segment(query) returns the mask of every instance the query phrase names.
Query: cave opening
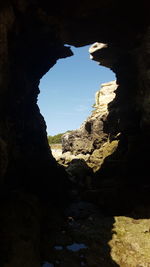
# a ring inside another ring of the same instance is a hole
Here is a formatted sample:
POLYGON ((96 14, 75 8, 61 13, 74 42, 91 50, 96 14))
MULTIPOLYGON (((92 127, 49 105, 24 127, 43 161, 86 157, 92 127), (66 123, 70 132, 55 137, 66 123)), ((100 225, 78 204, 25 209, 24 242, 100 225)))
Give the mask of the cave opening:
POLYGON ((95 94, 100 88, 101 84, 115 80, 115 74, 108 68, 100 66, 97 62, 92 61, 90 58, 90 54, 89 50, 92 45, 88 45, 78 48, 71 46, 71 48, 73 55, 65 59, 61 59, 44 75, 40 81, 40 93, 38 97, 38 104, 41 113, 44 117, 47 127, 47 136, 53 136, 64 133, 70 131, 78 129, 90 114, 95 104, 95 94))

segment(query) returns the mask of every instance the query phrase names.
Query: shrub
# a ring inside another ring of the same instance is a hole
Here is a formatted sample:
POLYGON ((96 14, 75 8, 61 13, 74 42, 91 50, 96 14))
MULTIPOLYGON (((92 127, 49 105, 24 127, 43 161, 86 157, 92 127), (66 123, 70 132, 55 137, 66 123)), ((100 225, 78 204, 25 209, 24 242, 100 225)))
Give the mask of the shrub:
POLYGON ((63 134, 64 133, 62 133, 52 136, 48 136, 48 140, 49 144, 57 144, 61 143, 61 138, 63 134))
POLYGON ((48 136, 48 143, 51 144, 61 144, 62 142, 61 137, 66 133, 72 132, 73 131, 69 130, 64 133, 60 133, 56 135, 52 136, 48 136))

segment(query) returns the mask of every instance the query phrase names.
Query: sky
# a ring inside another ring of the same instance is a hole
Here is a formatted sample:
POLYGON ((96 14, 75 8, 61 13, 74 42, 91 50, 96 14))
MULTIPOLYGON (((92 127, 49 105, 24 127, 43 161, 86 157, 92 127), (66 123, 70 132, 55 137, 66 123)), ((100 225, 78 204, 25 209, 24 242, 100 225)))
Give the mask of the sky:
POLYGON ((47 127, 47 135, 55 135, 59 133, 63 133, 69 130, 74 130, 79 128, 86 118, 90 115, 92 110, 92 106, 95 102, 95 94, 100 88, 101 83, 109 82, 110 81, 115 80, 115 75, 112 71, 107 68, 101 66, 95 61, 91 60, 88 50, 91 45, 78 48, 70 47, 74 54, 73 56, 63 59, 59 59, 55 65, 44 75, 40 82, 40 93, 38 97, 38 103, 41 113, 44 117, 47 127))

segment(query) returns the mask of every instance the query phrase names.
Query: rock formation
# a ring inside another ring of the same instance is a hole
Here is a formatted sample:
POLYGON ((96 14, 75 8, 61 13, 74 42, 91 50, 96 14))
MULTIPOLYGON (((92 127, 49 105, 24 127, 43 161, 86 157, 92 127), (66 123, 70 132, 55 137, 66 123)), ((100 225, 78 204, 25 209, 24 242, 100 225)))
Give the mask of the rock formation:
MULTIPOLYGON (((39 267, 49 253, 49 246, 46 253, 44 247, 54 240, 60 226, 60 210, 67 200, 69 187, 65 170, 57 164, 50 151, 47 140, 46 125, 37 105, 37 99, 39 92, 39 83, 41 78, 59 59, 73 55, 68 45, 73 45, 78 47, 96 42, 105 44, 95 54, 95 59, 113 70, 116 75, 117 83, 116 97, 108 106, 109 114, 104 124, 104 131, 111 141, 119 133, 119 144, 115 152, 106 158, 99 171, 95 173, 92 192, 86 192, 85 199, 87 195, 107 213, 123 215, 133 209, 133 217, 142 219, 146 218, 146 212, 139 213, 138 206, 145 206, 149 209, 150 201, 149 197, 150 191, 149 169, 150 161, 149 155, 150 147, 150 61, 150 38, 149 1, 128 1, 96 0, 92 3, 85 0, 72 3, 68 0, 51 2, 46 0, 6 0, 0 2, 0 176, 1 189, 0 194, 0 214, 1 218, 0 237, 0 265, 6 267, 39 267), (49 224, 53 217, 52 209, 55 214, 55 221, 50 228, 49 224)), ((101 222, 101 238, 102 242, 99 250, 97 250, 98 258, 94 257, 88 261, 88 266, 114 266, 118 264, 122 266, 130 266, 134 261, 128 261, 126 255, 133 257, 129 243, 125 243, 126 252, 121 250, 122 245, 127 236, 123 239, 119 234, 112 245, 117 244, 117 249, 112 249, 112 256, 110 260, 110 248, 108 248, 108 242, 111 237, 113 220, 106 217, 101 222), (107 226, 107 233, 103 235, 103 225, 107 226)), ((142 255, 147 252, 140 249, 141 243, 146 245, 148 240, 138 243, 131 238, 132 244, 132 250, 141 250, 142 255)), ((142 256, 142 261, 133 265, 149 266, 149 258, 142 256)), ((98 236, 90 230, 89 244, 91 241, 91 235, 98 236)), ((91 124, 87 124, 87 132, 90 132, 91 124)), ((148 227, 142 235, 146 238, 148 227)), ((91 219, 87 219, 87 227, 91 219)), ((99 224, 93 228, 99 229, 99 224)), ((119 219, 116 227, 120 226, 119 219)), ((71 258, 72 264, 77 265, 71 258)), ((70 266, 69 262, 64 267, 70 266)), ((141 255, 137 252, 137 258, 141 255)))
POLYGON ((117 88, 116 80, 111 82, 102 84, 100 90, 96 92, 95 96, 95 100, 94 109, 91 114, 84 122, 79 129, 68 133, 64 134, 62 138, 62 151, 63 153, 60 159, 61 162, 64 158, 65 164, 73 158, 81 158, 85 160, 89 166, 95 170, 99 169, 104 159, 109 155, 114 152, 118 143, 116 135, 116 140, 109 140, 109 135, 104 132, 104 123, 107 119, 108 113, 108 104, 114 99, 115 95, 115 91, 117 88))

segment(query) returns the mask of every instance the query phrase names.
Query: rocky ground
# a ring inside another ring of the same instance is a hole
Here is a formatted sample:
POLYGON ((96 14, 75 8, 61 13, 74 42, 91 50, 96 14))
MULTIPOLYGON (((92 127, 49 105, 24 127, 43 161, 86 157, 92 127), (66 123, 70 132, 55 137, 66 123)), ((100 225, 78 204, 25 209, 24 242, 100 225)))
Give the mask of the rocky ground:
POLYGON ((46 219, 45 223, 45 233, 43 237, 43 245, 42 243, 44 261, 42 267, 53 267, 57 266, 64 267, 71 267, 69 266, 78 267, 82 266, 89 267, 111 267, 115 266, 128 267, 150 267, 150 255, 149 251, 150 247, 150 219, 142 218, 142 214, 139 207, 139 218, 135 217, 133 213, 125 216, 112 216, 104 214, 97 206, 85 201, 78 201, 72 203, 65 211, 64 217, 58 217, 58 213, 54 210, 50 221, 46 219))
POLYGON ((1 229, 0 248, 0 266, 5 267, 27 266, 40 267, 108 267, 120 266, 123 267, 150 267, 150 209, 146 206, 139 206, 127 213, 123 210, 120 216, 111 214, 109 210, 103 209, 98 205, 86 200, 81 197, 77 196, 63 208, 59 208, 51 203, 46 202, 40 203, 32 196, 28 194, 21 195, 15 191, 10 197, 12 201, 6 201, 5 196, 1 202, 0 225, 1 229))
POLYGON ((60 144, 52 144, 50 145, 52 153, 52 154, 56 160, 59 160, 60 157, 61 159, 62 155, 62 145, 60 144))

